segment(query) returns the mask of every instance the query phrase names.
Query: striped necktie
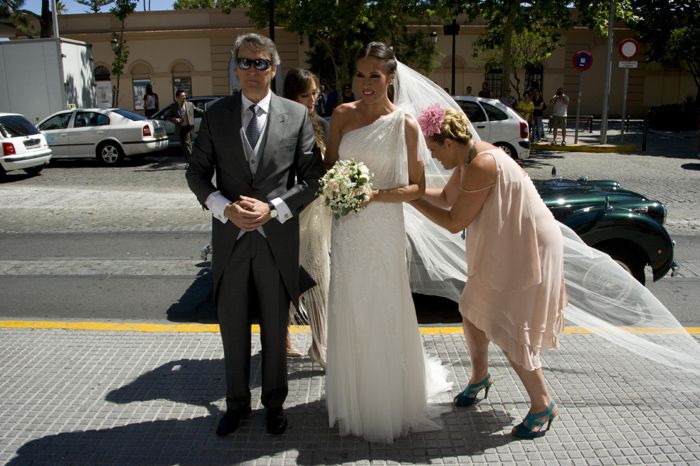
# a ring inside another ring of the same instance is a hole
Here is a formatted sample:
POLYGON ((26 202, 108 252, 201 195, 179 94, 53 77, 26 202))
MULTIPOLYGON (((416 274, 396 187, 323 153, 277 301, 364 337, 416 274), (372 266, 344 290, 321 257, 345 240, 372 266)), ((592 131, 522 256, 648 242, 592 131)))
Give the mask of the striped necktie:
POLYGON ((257 142, 260 135, 260 123, 258 117, 258 106, 254 104, 249 107, 249 110, 254 114, 248 125, 246 129, 246 136, 252 148, 255 148, 257 142))

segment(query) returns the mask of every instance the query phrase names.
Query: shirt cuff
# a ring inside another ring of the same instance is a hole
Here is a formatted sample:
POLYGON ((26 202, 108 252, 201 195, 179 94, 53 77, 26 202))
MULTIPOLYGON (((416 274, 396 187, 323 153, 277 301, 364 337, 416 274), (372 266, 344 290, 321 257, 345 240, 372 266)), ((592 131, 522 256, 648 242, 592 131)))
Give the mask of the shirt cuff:
POLYGON ((270 201, 278 212, 277 220, 281 223, 285 223, 287 220, 291 219, 293 215, 292 215, 291 211, 285 202, 280 198, 275 198, 270 201))
POLYGON ((205 204, 210 211, 214 217, 223 223, 225 223, 229 220, 224 216, 224 211, 226 207, 230 202, 220 191, 213 191, 208 197, 205 202, 205 204))

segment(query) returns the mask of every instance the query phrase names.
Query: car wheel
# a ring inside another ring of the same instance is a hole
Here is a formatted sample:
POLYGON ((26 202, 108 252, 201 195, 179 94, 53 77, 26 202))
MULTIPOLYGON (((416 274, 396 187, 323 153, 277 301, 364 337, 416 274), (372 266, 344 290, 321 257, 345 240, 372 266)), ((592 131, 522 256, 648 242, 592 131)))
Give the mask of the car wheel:
POLYGON ((617 246, 616 247, 602 248, 600 250, 606 253, 625 270, 644 286, 645 284, 645 275, 644 270, 646 262, 642 252, 633 248, 617 246))
POLYGON ((510 144, 502 142, 500 142, 495 144, 495 146, 501 149, 509 156, 513 159, 517 161, 518 160, 518 156, 517 152, 510 144))
POLYGON ((36 166, 34 167, 24 168, 25 173, 29 175, 34 176, 40 174, 44 167, 42 166, 36 166))
POLYGON ((113 165, 117 164, 121 162, 124 156, 121 147, 117 144, 113 142, 104 142, 98 146, 97 151, 97 157, 100 162, 105 165, 113 165))

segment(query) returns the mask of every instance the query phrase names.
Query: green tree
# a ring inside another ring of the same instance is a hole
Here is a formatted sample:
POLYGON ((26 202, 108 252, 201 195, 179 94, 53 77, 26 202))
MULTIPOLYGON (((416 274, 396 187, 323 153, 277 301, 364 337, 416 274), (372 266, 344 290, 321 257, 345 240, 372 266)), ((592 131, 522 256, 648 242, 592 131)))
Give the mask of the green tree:
POLYGON ((35 37, 36 32, 31 25, 32 19, 39 19, 36 14, 23 8, 24 4, 24 0, 0 0, 0 25, 13 28, 17 35, 31 38, 35 37))
MULTIPOLYGON (((519 101, 521 97, 521 90, 525 90, 520 85, 521 80, 517 70, 531 66, 542 65, 547 59, 551 57, 553 50, 557 45, 556 41, 552 44, 553 38, 548 34, 526 30, 521 33, 515 33, 512 38, 510 56, 513 69, 512 73, 511 86, 515 91, 515 95, 519 101)), ((473 52, 476 63, 482 64, 487 69, 500 69, 502 65, 503 53, 503 48, 499 46, 494 46, 493 48, 477 49, 473 52)))
POLYGON ((114 0, 75 0, 77 3, 88 7, 88 11, 94 13, 100 13, 101 8, 108 5, 114 3, 114 0))
MULTIPOLYGON (((350 81, 355 53, 363 44, 371 40, 384 41, 393 47, 399 59, 425 72, 431 72, 436 48, 422 28, 409 28, 410 23, 415 23, 416 18, 433 18, 438 10, 431 8, 433 1, 417 0, 377 0, 367 1, 347 0, 274 0, 274 23, 309 40, 312 49, 309 56, 310 67, 318 72, 328 67, 337 86, 350 81)), ((178 8, 196 8, 216 6, 228 14, 233 8, 248 7, 248 15, 257 27, 262 28, 269 25, 270 14, 268 1, 238 0, 177 0, 178 8)))
POLYGON ((120 85, 120 77, 128 60, 129 51, 128 46, 124 37, 125 23, 127 16, 134 12, 137 5, 136 1, 126 0, 116 0, 116 5, 109 11, 120 21, 120 29, 119 33, 113 31, 112 38, 112 42, 116 44, 113 49, 115 57, 112 66, 112 73, 117 76, 117 82, 113 94, 113 106, 117 106, 119 97, 120 85))
MULTIPOLYGON (((42 37, 53 37, 52 18, 49 0, 42 0, 42 5, 41 14, 39 15, 29 10, 24 9, 24 0, 0 0, 0 25, 12 28, 17 36, 21 36, 29 38, 42 37), (33 24, 38 23, 40 29, 38 34, 33 24)), ((64 12, 66 7, 60 0, 56 1, 58 15, 64 12)))
POLYGON ((214 8, 218 8, 218 3, 214 0, 176 0, 173 5, 173 9, 195 9, 202 8, 206 9, 208 8, 212 9, 214 8))
MULTIPOLYGON (((503 74, 503 82, 509 85, 517 91, 517 82, 513 82, 514 57, 513 46, 517 37, 527 37, 537 40, 538 49, 543 47, 544 56, 552 52, 558 45, 561 30, 569 29, 578 24, 593 28, 605 36, 607 32, 608 13, 611 0, 576 1, 560 0, 533 0, 525 2, 514 0, 469 0, 458 3, 453 7, 456 11, 465 13, 470 21, 481 18, 486 22, 486 30, 476 43, 477 48, 482 50, 497 49, 501 51, 500 67, 503 74)), ((618 19, 629 16, 631 11, 627 0, 619 0, 616 5, 618 19)), ((456 3, 450 0, 448 6, 456 3)))
POLYGON ((698 89, 696 96, 696 104, 700 102, 700 3, 696 0, 679 1, 657 0, 633 0, 634 14, 627 23, 638 33, 638 38, 646 47, 646 55, 648 60, 674 66, 684 65, 691 73, 698 89))

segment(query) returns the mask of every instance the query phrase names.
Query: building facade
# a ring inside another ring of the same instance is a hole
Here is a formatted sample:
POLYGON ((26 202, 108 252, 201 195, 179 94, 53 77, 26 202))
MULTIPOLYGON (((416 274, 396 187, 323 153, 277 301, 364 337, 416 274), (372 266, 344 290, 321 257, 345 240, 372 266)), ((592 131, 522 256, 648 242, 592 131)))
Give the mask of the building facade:
MULTIPOLYGON (((248 32, 269 33, 253 26, 241 8, 226 15, 218 10, 184 10, 136 12, 126 18, 124 38, 129 49, 128 61, 119 81, 118 106, 142 112, 145 85, 150 83, 160 98, 161 107, 172 101, 176 88, 183 88, 191 95, 228 95, 237 87, 230 51, 236 35, 248 32)), ((540 69, 518 70, 522 89, 527 84, 540 86, 546 99, 561 86, 571 98, 569 115, 575 114, 578 102, 578 90, 581 85, 581 115, 601 115, 604 89, 607 40, 588 28, 576 28, 562 33, 561 44, 540 69), (582 72, 573 67, 573 55, 582 49, 591 53, 593 60, 591 68, 582 72)), ((696 87, 691 75, 683 70, 639 61, 638 68, 629 70, 626 107, 628 116, 642 117, 651 106, 684 102, 688 96, 696 96, 696 87)), ((102 101, 107 102, 111 96, 103 95, 116 87, 117 79, 110 71, 114 55, 111 48, 112 32, 120 30, 120 23, 111 13, 59 15, 59 35, 92 44, 98 92, 102 91, 102 101)), ((484 28, 479 23, 465 24, 462 18, 459 34, 455 36, 455 94, 465 94, 469 85, 475 95, 484 81, 488 81, 498 97, 501 85, 499 72, 489 72, 472 58, 474 43, 484 28)), ((279 86, 287 69, 306 66, 307 43, 295 34, 276 27, 275 40, 283 62, 277 80, 279 86)), ((609 115, 614 118, 621 116, 623 101, 624 70, 617 67, 620 59, 617 48, 621 40, 635 36, 629 28, 615 28, 609 115)), ((440 56, 436 57, 438 65, 429 77, 442 87, 450 88, 452 80, 452 37, 442 34, 442 26, 414 25, 429 32, 436 31, 440 56)))

